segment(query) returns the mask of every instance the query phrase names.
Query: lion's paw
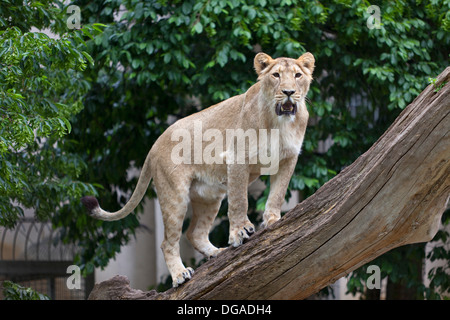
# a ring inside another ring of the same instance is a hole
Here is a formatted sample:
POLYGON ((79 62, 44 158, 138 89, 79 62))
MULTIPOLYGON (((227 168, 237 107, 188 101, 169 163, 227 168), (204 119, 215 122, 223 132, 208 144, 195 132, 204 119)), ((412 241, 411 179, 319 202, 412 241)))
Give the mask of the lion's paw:
POLYGON ((215 248, 217 249, 209 253, 208 256, 209 259, 217 257, 217 255, 218 255, 227 248, 215 248))
POLYGON ((182 284, 186 281, 190 279, 193 275, 194 274, 194 270, 192 268, 188 267, 183 270, 179 274, 175 275, 172 276, 173 282, 173 287, 177 287, 182 284))
POLYGON ((235 228, 230 228, 229 242, 228 243, 233 246, 237 247, 243 243, 244 239, 248 238, 255 232, 255 228, 253 224, 249 222, 248 222, 243 226, 235 228))
POLYGON ((263 221, 261 225, 262 228, 265 228, 273 224, 279 220, 280 219, 280 215, 279 213, 275 213, 265 212, 263 216, 263 221))

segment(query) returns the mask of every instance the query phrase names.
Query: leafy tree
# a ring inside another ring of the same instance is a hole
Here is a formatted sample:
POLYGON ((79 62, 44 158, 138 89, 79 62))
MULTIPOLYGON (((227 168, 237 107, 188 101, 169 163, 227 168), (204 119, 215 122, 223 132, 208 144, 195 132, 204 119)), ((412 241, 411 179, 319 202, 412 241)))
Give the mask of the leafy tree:
POLYGON ((37 292, 30 288, 26 288, 10 281, 2 281, 4 300, 49 300, 49 297, 44 294, 37 292))
POLYGON ((83 108, 82 97, 88 90, 90 85, 81 73, 87 66, 86 60, 91 58, 83 49, 83 44, 67 32, 64 16, 59 8, 53 5, 53 1, 21 1, 12 0, 2 2, 0 9, 0 173, 0 224, 12 228, 23 213, 23 207, 34 208, 37 218, 46 219, 61 208, 63 202, 76 201, 83 193, 96 191, 91 186, 77 179, 86 166, 80 156, 65 151, 67 145, 77 142, 60 139, 71 131, 71 125, 69 119, 83 108), (52 38, 42 32, 30 32, 32 26, 41 29, 48 28, 59 37, 52 38))

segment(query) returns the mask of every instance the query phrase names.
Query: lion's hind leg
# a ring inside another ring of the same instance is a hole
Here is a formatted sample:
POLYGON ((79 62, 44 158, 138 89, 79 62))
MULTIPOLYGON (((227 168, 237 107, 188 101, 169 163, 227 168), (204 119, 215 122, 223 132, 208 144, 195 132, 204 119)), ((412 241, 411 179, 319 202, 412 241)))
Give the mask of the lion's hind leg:
POLYGON ((161 187, 161 185, 156 184, 157 191, 163 218, 164 226, 164 239, 161 246, 167 266, 172 277, 173 286, 176 287, 192 277, 194 271, 191 267, 186 268, 181 260, 180 251, 180 244, 179 244, 182 232, 183 221, 186 213, 189 200, 189 186, 181 184, 177 185, 177 189, 169 188, 163 188, 164 192, 159 192, 158 187, 161 187))
POLYGON ((192 244, 194 248, 205 256, 209 258, 217 256, 225 248, 218 248, 211 243, 209 239, 209 233, 215 218, 220 208, 222 197, 219 199, 206 201, 199 199, 192 199, 191 202, 193 213, 192 219, 189 227, 187 231, 187 237, 192 244))

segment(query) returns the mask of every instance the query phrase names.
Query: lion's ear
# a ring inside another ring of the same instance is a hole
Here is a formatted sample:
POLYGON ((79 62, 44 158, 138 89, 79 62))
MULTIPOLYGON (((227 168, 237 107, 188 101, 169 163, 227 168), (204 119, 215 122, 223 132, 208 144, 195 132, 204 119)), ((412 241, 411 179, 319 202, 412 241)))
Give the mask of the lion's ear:
POLYGON ((254 59, 254 67, 258 76, 260 75, 265 68, 269 65, 270 65, 273 60, 270 56, 262 52, 261 52, 257 54, 254 59))
POLYGON ((297 60, 302 66, 308 69, 311 73, 312 74, 314 70, 315 66, 315 59, 313 55, 309 52, 306 52, 306 53, 299 57, 297 60))

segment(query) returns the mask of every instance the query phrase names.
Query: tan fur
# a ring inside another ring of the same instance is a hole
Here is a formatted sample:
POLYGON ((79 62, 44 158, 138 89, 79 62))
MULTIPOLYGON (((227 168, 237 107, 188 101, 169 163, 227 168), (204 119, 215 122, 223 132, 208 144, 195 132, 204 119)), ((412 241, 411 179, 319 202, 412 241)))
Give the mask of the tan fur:
MULTIPOLYGON (((262 163, 249 164, 249 158, 253 156, 248 152, 245 164, 232 163, 228 164, 186 163, 175 164, 171 157, 172 152, 180 141, 173 141, 172 134, 178 129, 187 130, 193 137, 195 123, 201 123, 203 131, 214 128, 225 137, 227 129, 256 129, 280 129, 278 171, 270 177, 270 191, 263 216, 263 226, 268 226, 280 219, 280 211, 291 176, 294 170, 304 137, 308 119, 305 99, 312 77, 314 66, 314 56, 310 53, 306 53, 297 59, 283 58, 273 59, 265 53, 258 53, 254 60, 254 66, 260 80, 245 93, 231 98, 176 122, 163 133, 152 147, 145 162, 136 188, 129 202, 119 212, 111 213, 102 210, 97 204, 91 211, 92 216, 106 220, 114 220, 122 218, 131 212, 141 200, 152 178, 160 202, 165 229, 165 236, 161 246, 175 287, 191 277, 193 270, 184 266, 180 258, 179 243, 183 223, 189 200, 193 209, 193 217, 187 233, 188 238, 196 249, 208 257, 214 257, 222 250, 211 244, 208 238, 209 232, 223 198, 228 194, 228 215, 230 224, 229 245, 238 246, 256 230, 247 216, 248 203, 247 196, 247 188, 261 173, 262 163), (288 97, 283 91, 295 91, 291 96, 297 107, 295 115, 277 115, 275 110, 276 106, 287 101, 288 97)), ((223 145, 228 149, 219 156, 226 158, 230 156, 229 146, 224 138, 223 145)), ((209 142, 204 140, 201 150, 208 146, 209 142)), ((192 146, 192 161, 195 152, 192 146)))

